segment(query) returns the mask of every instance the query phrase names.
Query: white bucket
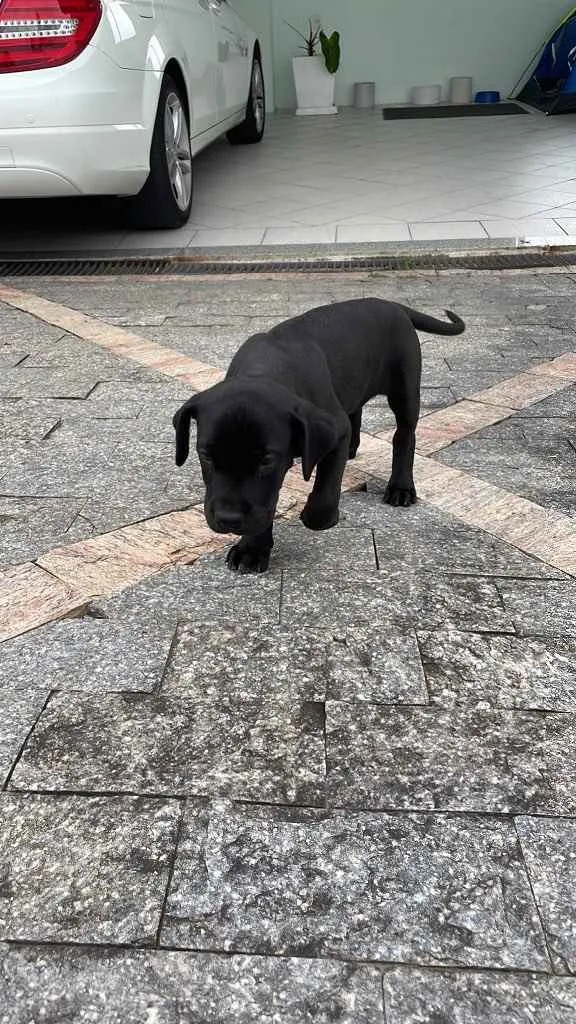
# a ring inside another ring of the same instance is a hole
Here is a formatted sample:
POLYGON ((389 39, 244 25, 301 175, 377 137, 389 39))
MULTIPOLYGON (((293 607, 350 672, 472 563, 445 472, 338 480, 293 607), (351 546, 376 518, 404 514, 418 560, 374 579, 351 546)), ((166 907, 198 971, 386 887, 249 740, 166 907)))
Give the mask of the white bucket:
POLYGON ((450 79, 449 92, 449 102, 453 104, 471 104, 473 101, 473 79, 470 77, 454 77, 450 79))
POLYGON ((412 104, 419 106, 426 106, 439 104, 441 100, 442 90, 440 85, 432 85, 428 86, 416 86, 412 88, 412 104))

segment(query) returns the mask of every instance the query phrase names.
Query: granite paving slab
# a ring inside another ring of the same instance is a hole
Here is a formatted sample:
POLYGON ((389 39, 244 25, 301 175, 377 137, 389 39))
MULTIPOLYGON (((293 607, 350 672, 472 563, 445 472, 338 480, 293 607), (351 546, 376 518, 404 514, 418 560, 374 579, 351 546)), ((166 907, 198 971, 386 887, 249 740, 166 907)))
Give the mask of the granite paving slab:
POLYGON ((160 684, 174 633, 174 624, 170 617, 141 616, 137 623, 125 623, 87 616, 60 620, 0 644, 0 697, 16 684, 41 690, 110 691, 150 691, 160 684))
POLYGON ((322 569, 314 573, 290 569, 285 571, 282 597, 281 620, 283 624, 306 624, 326 627, 344 623, 372 623, 376 621, 386 625, 427 629, 449 627, 485 631, 512 631, 512 618, 503 608, 497 588, 492 581, 468 576, 418 573, 408 569, 357 572, 352 570, 345 574, 322 569))
POLYGON ((459 631, 418 632, 418 640, 431 703, 444 708, 467 707, 482 710, 498 708, 576 712, 576 638, 561 637, 535 638, 457 632, 459 631))
POLYGON ((516 629, 520 634, 563 636, 576 636, 576 580, 554 581, 518 580, 513 583, 503 580, 497 584, 507 612, 513 621, 516 629))
POLYGON ((27 499, 4 497, 0 496, 0 565, 8 565, 34 559, 49 548, 70 541, 65 537, 82 505, 81 501, 61 499, 27 499))
POLYGON ((86 536, 110 532, 172 512, 185 510, 200 500, 203 490, 192 485, 188 494, 184 498, 170 493, 171 489, 169 483, 161 493, 152 493, 141 496, 134 494, 127 495, 123 501, 119 502, 113 496, 108 500, 101 498, 89 498, 82 501, 80 516, 87 528, 86 536))
POLYGON ((549 820, 526 817, 516 818, 516 825, 533 890, 545 931, 548 946, 555 971, 561 974, 576 974, 576 921, 574 911, 574 894, 576 887, 576 820, 549 820))
POLYGON ((366 625, 345 626, 332 631, 332 642, 329 648, 327 666, 327 696, 333 700, 349 702, 367 702, 371 704, 424 704, 429 700, 416 635, 412 629, 404 632, 382 629, 378 622, 366 625))
POLYGON ((163 615, 175 623, 181 618, 206 619, 232 618, 243 622, 248 614, 268 622, 279 623, 281 573, 237 576, 226 567, 222 557, 207 556, 190 566, 178 566, 151 577, 108 600, 99 599, 90 604, 96 615, 103 614, 109 618, 138 623, 143 615, 163 615))
POLYGON ((383 1024, 381 977, 377 969, 324 960, 227 956, 161 951, 24 947, 11 947, 0 949, 0 1024, 31 1024, 32 1020, 80 1024, 203 1024, 281 1024, 369 1024, 383 1024))
POLYGON ((573 754, 576 737, 576 720, 573 715, 519 711, 442 710, 437 708, 390 708, 329 702, 326 707, 327 799, 331 805, 376 809, 442 810, 493 813, 571 814, 576 812, 576 768, 573 754))
POLYGON ((0 437, 18 437, 30 440, 41 440, 57 426, 60 421, 59 416, 47 410, 43 411, 35 408, 35 404, 21 399, 0 399, 0 437))
POLYGON ((179 482, 173 462, 172 446, 165 444, 147 444, 141 441, 110 442, 103 431, 99 439, 79 440, 71 447, 67 437, 57 435, 17 459, 12 458, 12 465, 3 480, 3 489, 5 493, 21 496, 43 496, 104 497, 108 495, 129 497, 132 493, 140 496, 163 491, 171 480, 179 482))
POLYGON ((554 395, 534 405, 521 410, 517 414, 518 417, 524 419, 557 418, 565 417, 569 418, 576 419, 576 386, 570 386, 558 392, 554 395))
POLYGON ((196 949, 369 960, 549 970, 542 934, 513 825, 503 821, 441 815, 334 813, 302 809, 239 807, 225 801, 206 806, 188 805, 160 941, 196 949))
POLYGON ((428 699, 415 633, 384 635, 377 626, 329 631, 275 627, 265 623, 218 620, 210 622, 181 622, 162 683, 162 693, 181 694, 194 700, 232 698, 239 700, 264 699, 291 699, 324 700, 327 695, 343 700, 366 700, 376 703, 422 703, 428 699))
POLYGON ((400 967, 384 973, 383 980, 385 1003, 386 1024, 572 1024, 576 1019, 576 979, 546 977, 541 975, 497 972, 441 971, 408 969, 400 967))
POLYGON ((38 398, 86 398, 101 378, 96 374, 79 372, 74 368, 63 367, 41 368, 28 367, 24 364, 13 369, 4 371, 0 383, 0 397, 29 399, 38 398))
POLYGON ((250 700, 189 701, 183 696, 54 694, 27 743, 11 781, 14 788, 39 791, 116 792, 180 795, 209 795, 283 803, 323 804, 325 769, 323 703, 250 700))
MULTIPOLYGON (((48 696, 48 691, 31 687, 27 688, 12 684, 9 689, 0 689, 0 786, 4 786, 18 754, 43 707, 48 696)), ((0 672, 4 673, 2 650, 0 646, 0 672)))
POLYGON ((16 367, 26 359, 28 355, 27 351, 15 347, 11 345, 0 344, 0 369, 10 369, 16 367))
POLYGON ((45 368, 49 370, 63 365, 82 366, 83 371, 97 374, 99 380, 144 381, 149 380, 149 371, 132 360, 121 358, 96 345, 74 336, 65 334, 59 340, 48 344, 41 351, 30 354, 27 360, 27 367, 45 368))
POLYGON ((326 531, 318 532, 310 531, 299 522, 289 523, 277 522, 274 528, 274 547, 272 556, 276 570, 293 567, 326 568, 346 570, 353 565, 357 569, 373 569, 377 567, 372 531, 368 528, 345 529, 344 525, 326 531))
POLYGON ((444 464, 466 471, 546 507, 568 514, 574 514, 576 509, 576 496, 572 482, 576 473, 576 453, 567 435, 558 442, 542 435, 539 445, 531 444, 529 440, 512 446, 503 445, 499 436, 491 437, 490 427, 471 438, 459 441, 436 454, 435 458, 444 464))
POLYGON ((463 524, 454 517, 421 503, 401 511, 383 503, 380 494, 353 493, 344 495, 341 500, 341 520, 344 525, 372 527, 379 566, 383 569, 396 568, 401 563, 420 569, 500 576, 562 578, 561 572, 499 540, 491 537, 483 531, 463 524))
POLYGON ((0 797, 0 865, 2 898, 0 902, 0 940, 27 941, 120 943, 152 945, 158 929, 169 872, 175 846, 180 807, 177 801, 123 798, 87 798, 4 793, 0 797))

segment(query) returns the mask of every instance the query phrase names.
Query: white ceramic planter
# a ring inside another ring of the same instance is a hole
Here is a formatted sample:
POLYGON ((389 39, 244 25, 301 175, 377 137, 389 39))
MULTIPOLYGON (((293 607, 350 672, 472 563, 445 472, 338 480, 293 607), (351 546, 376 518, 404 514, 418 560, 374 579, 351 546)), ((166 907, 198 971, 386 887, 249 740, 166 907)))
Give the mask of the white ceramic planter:
POLYGON ((334 104, 335 76, 327 71, 322 55, 312 57, 296 57, 292 59, 294 79, 297 97, 297 107, 296 112, 297 116, 336 114, 338 109, 334 104))

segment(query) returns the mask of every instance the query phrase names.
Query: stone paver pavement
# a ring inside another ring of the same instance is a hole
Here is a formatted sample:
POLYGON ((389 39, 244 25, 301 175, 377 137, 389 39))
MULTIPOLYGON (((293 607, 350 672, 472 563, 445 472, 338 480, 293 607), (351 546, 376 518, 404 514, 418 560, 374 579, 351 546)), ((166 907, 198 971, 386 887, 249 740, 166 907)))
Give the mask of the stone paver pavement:
POLYGON ((71 1024, 307 1024, 576 1024, 576 768, 576 388, 576 273, 320 276, 210 280, 14 280, 0 294, 0 628, 0 912, 0 1024, 67 1021, 71 1024), (296 519, 304 488, 293 477, 284 496, 269 573, 235 579, 201 520, 202 481, 194 458, 180 471, 173 464, 171 416, 177 406, 251 331, 316 304, 366 294, 392 297, 436 314, 448 306, 468 320, 469 330, 459 338, 424 337, 424 414, 415 476, 424 500, 407 511, 381 505, 391 418, 381 399, 367 410, 360 467, 349 473, 337 529, 313 536, 296 519))

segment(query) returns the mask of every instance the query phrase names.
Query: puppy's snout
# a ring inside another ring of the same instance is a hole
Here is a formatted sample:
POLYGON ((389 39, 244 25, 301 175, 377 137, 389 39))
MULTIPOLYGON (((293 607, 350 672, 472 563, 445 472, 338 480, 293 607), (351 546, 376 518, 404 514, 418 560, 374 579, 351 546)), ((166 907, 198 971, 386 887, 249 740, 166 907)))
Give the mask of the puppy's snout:
POLYGON ((245 520, 243 515, 235 513, 221 513, 217 515, 216 524, 218 532, 237 534, 242 534, 245 520))

